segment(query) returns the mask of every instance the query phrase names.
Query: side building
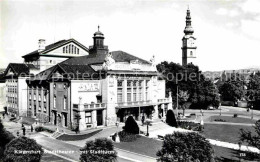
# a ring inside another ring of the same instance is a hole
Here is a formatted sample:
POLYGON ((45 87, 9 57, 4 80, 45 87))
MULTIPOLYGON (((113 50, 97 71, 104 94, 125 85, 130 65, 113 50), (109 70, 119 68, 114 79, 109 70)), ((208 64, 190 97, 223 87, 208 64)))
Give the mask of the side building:
POLYGON ((77 127, 81 130, 103 126, 115 125, 116 122, 124 122, 128 116, 132 115, 136 120, 140 120, 143 115, 147 118, 154 119, 165 116, 165 112, 169 109, 172 109, 172 102, 171 93, 166 99, 165 92, 165 81, 158 79, 156 67, 154 63, 154 58, 149 61, 147 61, 122 51, 115 51, 109 52, 108 46, 104 46, 104 35, 99 31, 94 33, 93 41, 94 40, 93 46, 89 46, 89 55, 69 59, 43 71, 34 77, 27 79, 28 89, 28 115, 37 119, 42 122, 69 128, 73 128, 77 127))
POLYGON ((45 46, 45 40, 41 39, 39 41, 39 49, 32 52, 23 56, 24 60, 24 63, 10 63, 6 69, 3 76, 5 81, 6 89, 6 102, 7 112, 12 115, 17 117, 20 116, 27 116, 27 108, 28 104, 27 103, 28 99, 27 91, 28 87, 26 83, 26 79, 27 79, 65 60, 71 58, 83 56, 88 54, 88 48, 84 46, 80 43, 74 39, 62 40, 52 44, 45 46))

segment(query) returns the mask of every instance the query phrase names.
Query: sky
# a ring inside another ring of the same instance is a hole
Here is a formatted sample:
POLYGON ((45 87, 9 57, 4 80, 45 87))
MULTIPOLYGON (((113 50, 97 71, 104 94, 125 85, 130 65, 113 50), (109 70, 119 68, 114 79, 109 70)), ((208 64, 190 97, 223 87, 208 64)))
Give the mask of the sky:
POLYGON ((105 39, 105 44, 108 45, 110 51, 121 50, 139 57, 148 60, 154 55, 157 64, 163 61, 169 61, 181 64, 182 56, 181 45, 184 34, 186 10, 188 6, 191 12, 192 24, 194 31, 194 35, 197 39, 197 55, 196 62, 202 71, 217 71, 256 67, 260 67, 260 0, 149 0, 0 0, 0 68, 5 68, 10 62, 23 62, 22 56, 37 49, 39 39, 45 39, 47 45, 63 39, 73 38, 88 47, 93 44, 92 36, 97 30, 97 26, 100 25, 100 31, 104 33, 105 39))

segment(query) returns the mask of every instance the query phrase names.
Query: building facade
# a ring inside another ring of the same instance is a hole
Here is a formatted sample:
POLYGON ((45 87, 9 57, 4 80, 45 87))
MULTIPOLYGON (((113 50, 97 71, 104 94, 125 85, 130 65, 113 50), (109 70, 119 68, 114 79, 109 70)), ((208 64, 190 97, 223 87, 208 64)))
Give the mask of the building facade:
POLYGON ((195 64, 196 64, 196 50, 197 48, 196 43, 196 39, 193 35, 194 31, 192 27, 191 22, 190 10, 188 8, 186 18, 186 25, 184 31, 185 34, 183 38, 182 39, 182 65, 185 66, 190 63, 195 64))
MULTIPOLYGON (((24 59, 24 63, 10 63, 4 72, 4 76, 6 88, 6 103, 7 111, 11 114, 15 116, 26 116, 28 113, 28 101, 29 97, 27 92, 28 86, 26 82, 26 79, 38 74, 43 71, 69 58, 78 57, 88 54, 88 48, 84 46, 75 40, 74 39, 62 40, 52 44, 45 46, 45 40, 41 39, 39 41, 39 45, 38 49, 26 55, 22 56, 24 59)), ((34 93, 38 92, 36 87, 34 93)))
POLYGON ((71 128, 79 127, 80 130, 102 126, 115 125, 116 122, 124 122, 129 115, 133 116, 136 120, 140 120, 142 116, 152 119, 164 117, 167 110, 172 108, 172 102, 171 95, 166 98, 165 93, 165 80, 158 80, 157 71, 154 62, 154 58, 148 61, 139 58, 122 51, 115 51, 109 52, 108 46, 104 46, 104 34, 98 30, 94 33, 93 42, 93 46, 89 46, 89 55, 69 59, 58 64, 48 69, 43 71, 34 77, 27 79, 28 89, 28 116, 36 117, 41 121, 64 127, 71 128))

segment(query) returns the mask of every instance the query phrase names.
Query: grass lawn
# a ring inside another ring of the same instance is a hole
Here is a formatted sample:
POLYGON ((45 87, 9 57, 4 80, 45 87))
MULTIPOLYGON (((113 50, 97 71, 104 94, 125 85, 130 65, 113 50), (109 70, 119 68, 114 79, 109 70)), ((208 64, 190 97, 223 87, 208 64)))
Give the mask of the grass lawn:
POLYGON ((239 117, 239 116, 235 118, 231 116, 221 116, 217 115, 219 116, 211 116, 208 120, 212 122, 214 122, 216 118, 217 119, 221 119, 227 121, 225 122, 238 123, 246 123, 253 124, 257 121, 255 120, 251 120, 253 119, 239 117))
POLYGON ((135 141, 131 142, 126 142, 114 143, 114 146, 120 149, 122 149, 133 152, 149 156, 156 158, 157 158, 156 154, 158 150, 160 150, 162 146, 162 141, 160 141, 153 139, 141 136, 135 141))
POLYGON ((75 135, 64 134, 57 138, 58 140, 69 141, 74 141, 83 140, 88 138, 102 131, 102 129, 98 130, 96 130, 92 132, 85 134, 77 134, 79 135, 75 134, 75 135))
POLYGON ((240 135, 240 133, 239 133, 241 128, 245 130, 252 131, 254 132, 254 128, 252 126, 248 126, 230 125, 212 124, 208 124, 208 123, 204 125, 204 131, 200 134, 203 134, 206 138, 218 140, 226 142, 237 143, 238 143, 240 135))
POLYGON ((222 161, 233 162, 233 161, 235 162, 239 161, 239 157, 240 153, 244 153, 242 154, 241 154, 240 158, 242 161, 246 161, 255 162, 259 161, 258 155, 256 154, 249 153, 247 152, 242 152, 244 151, 239 152, 238 150, 235 150, 227 148, 217 146, 213 146, 214 151, 215 155, 216 162, 224 162, 222 161))

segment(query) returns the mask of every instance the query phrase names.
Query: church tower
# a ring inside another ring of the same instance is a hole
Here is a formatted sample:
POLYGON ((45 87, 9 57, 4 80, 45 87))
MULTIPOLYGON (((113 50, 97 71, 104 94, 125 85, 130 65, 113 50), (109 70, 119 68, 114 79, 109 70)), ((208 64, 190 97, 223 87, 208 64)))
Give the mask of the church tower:
POLYGON ((190 11, 188 7, 186 18, 186 26, 184 30, 185 35, 184 36, 182 39, 182 65, 185 66, 190 63, 193 63, 194 65, 194 61, 196 58, 196 50, 197 48, 195 42, 196 42, 196 38, 193 35, 194 30, 193 29, 191 24, 191 20, 190 11))

